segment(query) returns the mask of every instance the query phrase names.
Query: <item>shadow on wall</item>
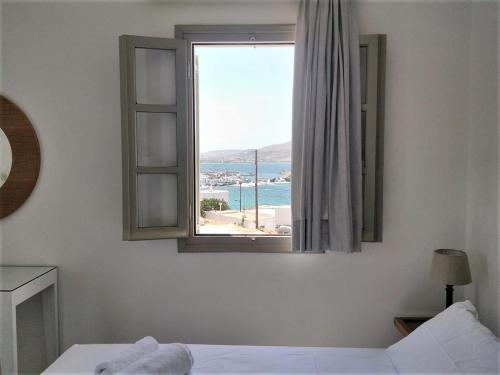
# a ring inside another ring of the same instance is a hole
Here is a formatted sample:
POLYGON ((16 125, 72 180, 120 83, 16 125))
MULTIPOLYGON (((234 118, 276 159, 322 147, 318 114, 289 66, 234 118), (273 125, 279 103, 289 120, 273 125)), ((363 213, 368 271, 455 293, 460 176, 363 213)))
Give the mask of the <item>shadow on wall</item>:
MULTIPOLYGON (((469 291, 467 294, 471 299, 474 305, 479 306, 490 305, 497 306, 499 302, 498 299, 499 285, 496 285, 491 276, 492 271, 491 267, 496 266, 496 262, 492 265, 488 263, 487 259, 484 255, 471 253, 469 256, 472 278, 472 284, 469 285, 469 291), (486 295, 491 296, 494 300, 483 301, 482 298, 486 295), (487 294, 484 292, 487 290, 491 290, 493 292, 487 294)), ((487 316, 479 309, 479 318, 482 323, 495 332, 499 329, 500 324, 499 317, 487 316), (497 321, 495 323, 495 317, 497 321)))

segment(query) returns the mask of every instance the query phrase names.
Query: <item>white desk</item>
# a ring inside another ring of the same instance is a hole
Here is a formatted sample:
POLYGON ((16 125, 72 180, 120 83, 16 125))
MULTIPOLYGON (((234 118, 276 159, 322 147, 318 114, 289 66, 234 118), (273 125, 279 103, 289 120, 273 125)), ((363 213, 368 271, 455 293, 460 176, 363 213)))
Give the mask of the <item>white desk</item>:
POLYGON ((0 266, 0 366, 2 375, 15 374, 19 372, 38 373, 42 371, 56 359, 59 353, 57 293, 57 267, 19 266, 0 266))

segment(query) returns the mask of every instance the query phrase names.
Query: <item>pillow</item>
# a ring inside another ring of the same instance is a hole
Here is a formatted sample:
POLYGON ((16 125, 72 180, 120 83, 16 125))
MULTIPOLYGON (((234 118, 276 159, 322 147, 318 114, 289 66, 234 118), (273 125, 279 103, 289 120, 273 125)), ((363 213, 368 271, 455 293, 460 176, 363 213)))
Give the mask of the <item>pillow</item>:
POLYGON ((394 365, 400 373, 467 373, 498 374, 500 358, 500 342, 492 332, 478 321, 476 310, 470 301, 456 303, 420 326, 409 335, 390 347, 386 350, 394 365))

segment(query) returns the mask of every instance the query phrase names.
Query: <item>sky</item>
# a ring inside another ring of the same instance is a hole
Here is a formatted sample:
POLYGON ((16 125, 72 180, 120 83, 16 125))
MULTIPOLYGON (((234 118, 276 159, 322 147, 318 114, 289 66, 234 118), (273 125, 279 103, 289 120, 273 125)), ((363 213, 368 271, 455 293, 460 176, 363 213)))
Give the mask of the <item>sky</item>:
POLYGON ((227 149, 243 149, 258 148, 272 144, 291 141, 293 73, 294 48, 290 45, 274 46, 243 46, 195 46, 195 55, 198 59, 199 75, 199 120, 200 152, 227 149))

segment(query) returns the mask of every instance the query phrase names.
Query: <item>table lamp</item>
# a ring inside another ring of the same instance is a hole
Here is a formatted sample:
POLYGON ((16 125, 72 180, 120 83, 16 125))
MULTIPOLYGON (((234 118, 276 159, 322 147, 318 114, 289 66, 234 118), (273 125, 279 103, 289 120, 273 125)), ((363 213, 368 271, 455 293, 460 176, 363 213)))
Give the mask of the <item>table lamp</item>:
POLYGON ((439 249, 434 251, 432 262, 431 278, 434 282, 446 285, 446 308, 453 304, 453 285, 465 285, 471 283, 471 276, 468 259, 466 252, 460 250, 446 249, 439 249))

